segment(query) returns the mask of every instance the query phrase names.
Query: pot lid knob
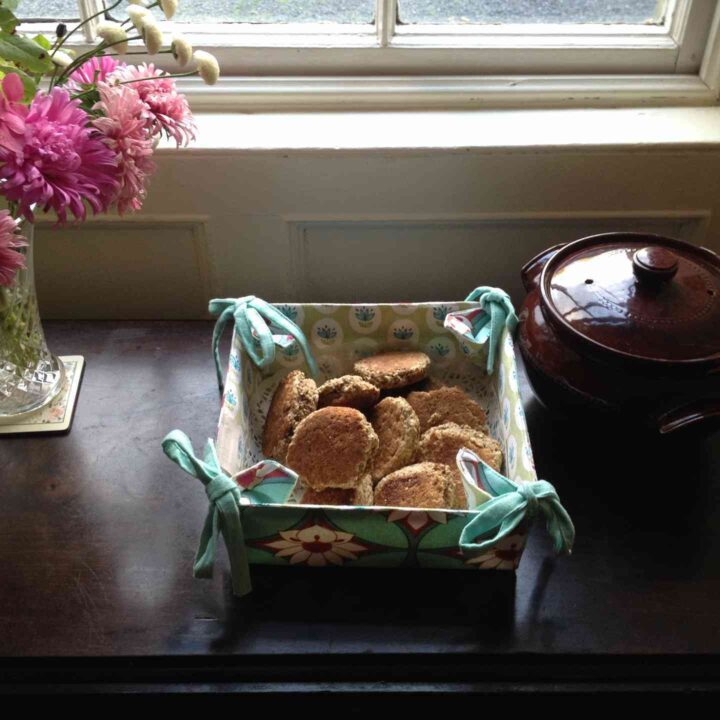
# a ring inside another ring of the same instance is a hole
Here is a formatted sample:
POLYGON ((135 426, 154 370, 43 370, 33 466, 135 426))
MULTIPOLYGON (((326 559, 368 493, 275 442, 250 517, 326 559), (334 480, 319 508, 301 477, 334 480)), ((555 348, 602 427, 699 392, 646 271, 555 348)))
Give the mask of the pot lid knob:
POLYGON ((678 269, 678 258, 673 252, 666 248, 658 246, 649 246, 638 250, 634 254, 632 259, 634 275, 641 281, 658 282, 667 282, 674 277, 678 269))

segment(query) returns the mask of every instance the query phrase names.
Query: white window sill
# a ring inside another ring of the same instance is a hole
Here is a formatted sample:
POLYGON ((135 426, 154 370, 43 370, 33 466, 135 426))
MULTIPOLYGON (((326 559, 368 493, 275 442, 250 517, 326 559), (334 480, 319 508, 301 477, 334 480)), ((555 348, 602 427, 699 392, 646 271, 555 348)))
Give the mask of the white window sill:
POLYGON ((170 143, 164 143, 159 150, 161 155, 179 153, 274 152, 413 152, 438 151, 491 153, 500 152, 541 152, 683 150, 720 150, 720 107, 682 107, 678 108, 647 108, 393 112, 259 113, 196 113, 197 139, 190 147, 178 150, 170 143))

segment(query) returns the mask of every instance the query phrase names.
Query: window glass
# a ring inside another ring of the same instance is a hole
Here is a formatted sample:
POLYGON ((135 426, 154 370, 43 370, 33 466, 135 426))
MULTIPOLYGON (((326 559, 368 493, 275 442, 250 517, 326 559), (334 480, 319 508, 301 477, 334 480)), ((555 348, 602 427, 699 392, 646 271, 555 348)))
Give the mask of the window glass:
POLYGON ((74 0, 20 0, 19 6, 15 12, 16 16, 24 20, 70 20, 79 18, 78 3, 74 0))
POLYGON ((182 2, 174 21, 179 22, 234 22, 257 23, 318 23, 369 24, 373 22, 375 0, 195 0, 191 2, 182 2))
POLYGON ((661 23, 665 3, 654 0, 611 0, 600 2, 596 0, 399 0, 399 15, 402 23, 435 24, 550 24, 608 23, 617 24, 661 23))

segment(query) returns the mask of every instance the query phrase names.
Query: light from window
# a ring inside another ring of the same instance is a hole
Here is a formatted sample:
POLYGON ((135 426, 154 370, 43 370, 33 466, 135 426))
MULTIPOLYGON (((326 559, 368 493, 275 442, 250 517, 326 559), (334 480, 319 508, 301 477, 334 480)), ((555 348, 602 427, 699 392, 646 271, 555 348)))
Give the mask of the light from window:
POLYGON ((373 22, 375 6, 374 0, 196 0, 192 2, 181 2, 179 11, 174 18, 174 22, 231 22, 275 24, 280 23, 328 23, 351 24, 369 24, 373 22))
MULTIPOLYGON (((594 0, 399 0, 399 15, 401 23, 418 24, 574 24, 587 23, 640 24, 649 23, 662 24, 664 3, 656 0, 620 0, 600 2, 594 0)), ((343 0, 335 0, 340 5, 343 0)))
POLYGON ((15 15, 24 20, 77 20, 79 16, 77 0, 21 0, 15 15))

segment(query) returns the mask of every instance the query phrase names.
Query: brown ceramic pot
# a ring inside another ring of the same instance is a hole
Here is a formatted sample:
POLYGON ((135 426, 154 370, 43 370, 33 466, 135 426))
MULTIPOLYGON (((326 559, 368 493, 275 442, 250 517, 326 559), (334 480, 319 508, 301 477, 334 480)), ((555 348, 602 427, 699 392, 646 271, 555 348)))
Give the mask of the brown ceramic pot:
POLYGON ((528 293, 520 314, 519 343, 535 393, 550 407, 587 414, 589 410, 664 434, 682 429, 720 426, 720 258, 710 251, 678 240, 641 233, 607 233, 552 247, 529 262, 522 270, 522 279, 528 293))

